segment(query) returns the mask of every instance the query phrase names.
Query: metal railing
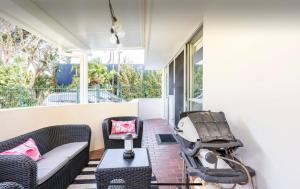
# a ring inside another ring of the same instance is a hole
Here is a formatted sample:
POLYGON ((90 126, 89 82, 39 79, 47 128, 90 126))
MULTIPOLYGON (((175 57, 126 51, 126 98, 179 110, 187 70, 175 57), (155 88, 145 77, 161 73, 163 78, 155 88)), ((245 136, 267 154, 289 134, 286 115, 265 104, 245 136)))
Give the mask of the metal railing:
MULTIPOLYGON (((7 108, 21 107, 44 106, 66 104, 76 104, 80 103, 80 88, 59 87, 53 88, 30 88, 20 87, 18 88, 0 88, 0 109, 7 108)), ((143 86, 103 86, 97 85, 88 89, 88 102, 91 103, 112 102, 116 102, 129 101, 136 98, 150 98, 161 97, 161 86, 154 86, 150 89, 143 86)))
POLYGON ((80 93, 79 88, 72 89, 64 87, 50 88, 30 88, 20 87, 18 88, 0 88, 0 108, 26 107, 45 105, 57 104, 64 103, 64 104, 71 103, 79 103, 80 99, 80 93))

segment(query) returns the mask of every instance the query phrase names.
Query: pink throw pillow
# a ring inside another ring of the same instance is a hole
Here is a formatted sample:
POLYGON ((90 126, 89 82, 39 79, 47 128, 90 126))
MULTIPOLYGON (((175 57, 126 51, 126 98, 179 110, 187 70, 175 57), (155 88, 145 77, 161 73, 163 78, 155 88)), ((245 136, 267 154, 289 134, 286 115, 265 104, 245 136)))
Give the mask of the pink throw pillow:
POLYGON ((27 141, 20 145, 14 148, 0 153, 2 155, 25 155, 31 158, 35 161, 42 159, 42 157, 36 145, 35 141, 31 138, 30 137, 27 141))
POLYGON ((120 121, 112 120, 112 127, 111 134, 120 134, 133 133, 137 132, 135 130, 135 124, 136 120, 126 121, 120 121))

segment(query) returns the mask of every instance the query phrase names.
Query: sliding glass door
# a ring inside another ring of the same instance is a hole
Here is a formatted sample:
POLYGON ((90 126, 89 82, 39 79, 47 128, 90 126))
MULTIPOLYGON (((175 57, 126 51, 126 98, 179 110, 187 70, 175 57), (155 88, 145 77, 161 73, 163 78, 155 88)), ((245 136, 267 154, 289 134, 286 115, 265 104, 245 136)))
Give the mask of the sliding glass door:
POLYGON ((185 64, 184 57, 185 59, 184 53, 185 51, 183 50, 175 59, 175 124, 177 125, 180 119, 180 115, 183 111, 184 113, 184 62, 185 64))
POLYGON ((173 125, 177 125, 180 119, 180 114, 185 111, 193 111, 202 110, 203 90, 203 55, 202 28, 200 28, 191 39, 170 61, 170 63, 165 67, 167 80, 166 83, 166 99, 167 103, 165 106, 165 112, 167 112, 169 124, 173 125))
POLYGON ((174 125, 175 119, 175 107, 174 109, 175 103, 175 96, 174 91, 175 93, 174 86, 174 64, 175 64, 173 60, 169 65, 168 68, 169 83, 168 88, 168 114, 169 124, 174 125))

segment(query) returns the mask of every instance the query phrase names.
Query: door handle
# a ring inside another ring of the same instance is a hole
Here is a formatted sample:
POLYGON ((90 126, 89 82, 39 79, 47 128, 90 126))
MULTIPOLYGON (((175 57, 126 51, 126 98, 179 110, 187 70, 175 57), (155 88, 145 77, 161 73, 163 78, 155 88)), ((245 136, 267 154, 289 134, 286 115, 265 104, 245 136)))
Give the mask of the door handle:
POLYGON ((180 129, 176 126, 175 125, 174 130, 177 132, 182 132, 184 131, 180 129))

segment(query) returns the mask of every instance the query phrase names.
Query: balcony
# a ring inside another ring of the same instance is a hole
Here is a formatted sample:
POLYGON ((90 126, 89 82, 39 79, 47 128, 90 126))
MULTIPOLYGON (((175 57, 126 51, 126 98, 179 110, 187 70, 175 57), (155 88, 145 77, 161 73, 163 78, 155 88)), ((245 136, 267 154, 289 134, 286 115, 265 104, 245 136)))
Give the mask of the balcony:
MULTIPOLYGON (((217 2, 194 0, 7 0, 0 0, 0 7, 0 153, 11 149, 33 138, 44 159, 35 161, 24 155, 0 154, 0 189, 4 182, 10 182, 10 188, 20 185, 27 189, 44 188, 64 189, 87 188, 100 188, 96 183, 97 167, 107 151, 102 123, 108 118, 133 117, 144 122, 141 147, 136 148, 136 161, 140 154, 145 173, 133 175, 141 177, 128 181, 124 178, 133 172, 110 179, 111 187, 123 187, 129 183, 146 184, 142 180, 151 177, 151 188, 189 188, 193 189, 208 188, 261 188, 265 189, 296 188, 299 171, 295 165, 297 161, 297 148, 300 86, 299 61, 299 2, 291 0, 279 1, 245 1, 232 0, 217 2), (41 179, 41 166, 37 167, 38 162, 46 162, 53 149, 59 152, 57 162, 43 163, 44 169, 52 169, 52 176, 41 179), (229 168, 218 163, 228 163, 234 161, 231 171, 225 171, 222 178, 212 180, 209 173, 214 174, 212 164, 219 168, 229 168), (240 175, 248 179, 235 183, 222 180, 226 175, 240 175), (175 134, 176 142, 161 144, 161 134, 175 134), (193 117, 183 112, 203 112, 203 116, 193 117), (214 142, 213 147, 202 147, 205 141, 214 142), (150 164, 146 160, 147 154, 140 149, 148 149, 150 164), (61 164, 60 171, 53 168, 51 164, 61 164), (225 141, 229 143, 225 149, 219 146, 225 141), (185 137, 189 138, 188 145, 180 139, 185 137), (226 138, 218 138, 216 132, 226 138), (144 167, 151 167, 151 176, 148 170, 144 167), (210 167, 203 176, 203 170, 210 167), (188 126, 188 136, 184 135, 188 126), (198 123, 200 128, 208 130, 196 129, 198 123)), ((118 158, 113 160, 109 166, 116 166, 118 158)))

